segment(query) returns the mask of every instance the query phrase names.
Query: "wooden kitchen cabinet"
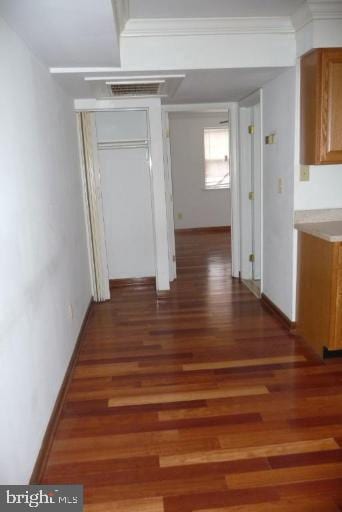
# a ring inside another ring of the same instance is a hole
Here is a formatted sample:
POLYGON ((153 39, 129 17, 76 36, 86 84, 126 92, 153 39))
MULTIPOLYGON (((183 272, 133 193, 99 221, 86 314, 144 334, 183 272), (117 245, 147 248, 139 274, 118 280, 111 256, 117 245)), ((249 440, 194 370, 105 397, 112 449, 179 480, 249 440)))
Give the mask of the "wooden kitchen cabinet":
POLYGON ((299 232, 298 244, 298 257, 297 322, 297 332, 321 355, 325 352, 327 356, 329 351, 342 350, 342 242, 330 242, 303 232, 299 232))
POLYGON ((301 163, 306 165, 342 163, 342 48, 325 48, 312 50, 301 58, 301 163))

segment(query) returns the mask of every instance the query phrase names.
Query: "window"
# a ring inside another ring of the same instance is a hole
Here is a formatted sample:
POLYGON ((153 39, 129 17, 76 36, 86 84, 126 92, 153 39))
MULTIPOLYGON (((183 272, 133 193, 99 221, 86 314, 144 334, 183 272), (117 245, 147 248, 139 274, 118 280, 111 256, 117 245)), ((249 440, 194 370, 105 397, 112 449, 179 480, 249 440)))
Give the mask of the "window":
POLYGON ((229 154, 229 142, 228 129, 224 128, 206 128, 204 131, 204 145, 205 167, 205 189, 215 189, 230 188, 229 154))

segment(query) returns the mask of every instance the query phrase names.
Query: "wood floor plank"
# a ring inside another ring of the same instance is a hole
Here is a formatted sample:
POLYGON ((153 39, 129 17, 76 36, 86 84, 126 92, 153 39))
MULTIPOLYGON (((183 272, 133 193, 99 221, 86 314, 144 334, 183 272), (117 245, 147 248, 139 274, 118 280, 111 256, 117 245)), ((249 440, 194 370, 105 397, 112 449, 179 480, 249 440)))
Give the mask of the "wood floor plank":
POLYGON ((295 499, 267 502, 249 505, 245 505, 210 509, 201 509, 197 512, 341 512, 336 503, 329 499, 306 498, 304 499, 295 499))
POLYGON ((84 506, 84 512, 164 512, 163 498, 152 498, 132 500, 126 500, 113 502, 89 504, 84 506))
POLYGON ((315 427, 296 429, 289 427, 284 428, 284 424, 281 422, 271 422, 267 425, 266 423, 264 429, 256 430, 252 433, 247 431, 243 431, 227 434, 219 435, 219 443, 222 448, 235 448, 251 446, 263 446, 265 443, 265 439, 272 444, 276 444, 300 441, 318 440, 324 438, 328 431, 331 437, 335 438, 342 434, 342 425, 332 425, 328 428, 319 426, 315 427))
POLYGON ((233 368, 247 367, 263 365, 271 365, 283 363, 292 363, 297 362, 306 361, 306 358, 302 355, 290 355, 288 356, 269 357, 263 358, 258 358, 241 360, 223 361, 212 362, 204 363, 187 363, 182 365, 183 371, 190 371, 214 369, 233 368))
POLYGON ((251 387, 214 389, 173 393, 156 393, 152 395, 145 395, 139 396, 135 395, 129 396, 121 396, 110 398, 108 402, 108 406, 111 407, 137 405, 151 404, 173 402, 179 402, 195 400, 206 400, 214 398, 225 398, 235 396, 246 396, 268 394, 269 392, 265 386, 253 386, 251 387))
POLYGON ((160 463, 161 467, 172 466, 182 466, 194 464, 207 463, 222 461, 228 461, 244 459, 251 459, 261 457, 268 457, 278 455, 284 455, 319 451, 334 450, 340 447, 333 438, 319 440, 294 442, 288 443, 242 448, 237 449, 219 450, 207 452, 188 453, 179 455, 160 457, 160 463))
POLYGON ((342 463, 333 463, 320 465, 289 468, 273 469, 262 471, 247 473, 230 475, 226 476, 227 485, 229 489, 241 489, 255 487, 262 487, 275 486, 290 483, 323 480, 328 480, 334 478, 342 478, 342 463))
POLYGON ((133 285, 113 289, 110 302, 94 304, 81 341, 79 354, 40 482, 45 484, 84 483, 86 512, 337 512, 342 503, 342 361, 321 362, 298 337, 289 333, 238 280, 232 280, 228 233, 177 234, 177 276, 167 297, 157 298, 152 286, 133 285))

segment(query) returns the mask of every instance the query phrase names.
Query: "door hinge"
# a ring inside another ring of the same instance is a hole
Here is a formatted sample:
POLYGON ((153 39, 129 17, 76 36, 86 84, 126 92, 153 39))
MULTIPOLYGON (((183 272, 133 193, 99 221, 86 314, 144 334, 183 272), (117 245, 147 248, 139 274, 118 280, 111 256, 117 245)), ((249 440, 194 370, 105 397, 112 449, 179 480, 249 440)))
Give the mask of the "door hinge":
POLYGON ((250 254, 249 256, 249 260, 250 262, 254 262, 255 260, 255 255, 254 254, 250 254))
POLYGON ((252 200, 250 201, 254 200, 254 192, 250 191, 252 192, 249 192, 248 196, 249 200, 252 200))
POLYGON ((176 255, 173 255, 173 262, 176 262, 176 255))
POLYGON ((248 128, 248 132, 250 135, 254 134, 255 130, 255 126, 253 125, 249 125, 248 128))

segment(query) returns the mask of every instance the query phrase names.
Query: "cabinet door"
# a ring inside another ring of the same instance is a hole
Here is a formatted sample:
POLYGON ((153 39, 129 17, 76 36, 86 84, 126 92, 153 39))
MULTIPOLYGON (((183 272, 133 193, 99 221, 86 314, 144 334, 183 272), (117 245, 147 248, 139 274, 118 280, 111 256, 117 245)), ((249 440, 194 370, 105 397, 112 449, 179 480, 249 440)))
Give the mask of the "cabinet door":
POLYGON ((342 348, 342 295, 338 295, 337 297, 336 306, 334 330, 333 342, 329 344, 329 349, 334 350, 341 350, 342 348))
POLYGON ((334 244, 334 253, 335 269, 332 276, 331 301, 331 308, 332 312, 331 323, 331 334, 329 342, 329 349, 333 350, 342 349, 342 244, 338 244, 334 244))
POLYGON ((322 90, 323 94, 322 101, 321 156, 322 163, 342 163, 342 49, 328 49, 323 51, 322 82, 322 90))

